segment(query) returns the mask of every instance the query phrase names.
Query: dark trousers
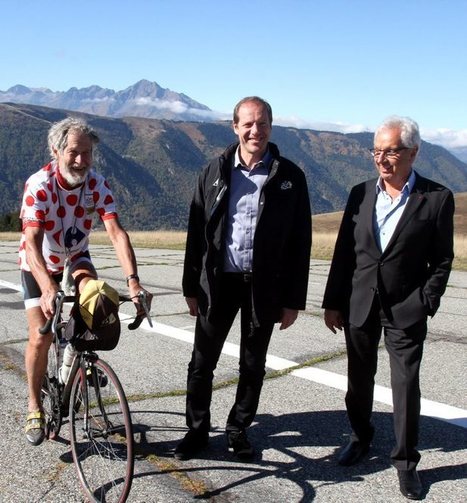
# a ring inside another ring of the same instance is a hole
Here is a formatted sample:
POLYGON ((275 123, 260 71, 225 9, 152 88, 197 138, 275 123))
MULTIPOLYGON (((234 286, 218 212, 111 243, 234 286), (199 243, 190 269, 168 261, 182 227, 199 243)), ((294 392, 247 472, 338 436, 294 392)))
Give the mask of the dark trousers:
POLYGON ((419 373, 427 327, 425 319, 406 329, 396 329, 389 323, 376 299, 369 317, 362 327, 348 326, 345 330, 348 360, 348 388, 346 396, 346 406, 352 429, 352 439, 367 443, 371 442, 373 435, 373 428, 371 418, 377 360, 378 346, 383 330, 386 349, 389 355, 393 404, 393 421, 396 444, 391 453, 392 464, 399 470, 407 470, 415 468, 421 456, 417 450, 420 409, 419 373))
POLYGON ((240 309, 241 315, 241 335, 239 369, 239 378, 235 402, 228 416, 226 431, 242 430, 250 426, 256 414, 265 372, 266 355, 274 324, 273 322, 256 328, 252 322, 251 283, 240 274, 224 273, 218 301, 221 310, 215 313, 215 321, 209 321, 205 316, 199 315, 196 322, 194 346, 191 360, 188 367, 186 411, 187 427, 201 433, 209 432, 210 426, 210 408, 212 393, 213 375, 225 341, 234 320, 240 309))

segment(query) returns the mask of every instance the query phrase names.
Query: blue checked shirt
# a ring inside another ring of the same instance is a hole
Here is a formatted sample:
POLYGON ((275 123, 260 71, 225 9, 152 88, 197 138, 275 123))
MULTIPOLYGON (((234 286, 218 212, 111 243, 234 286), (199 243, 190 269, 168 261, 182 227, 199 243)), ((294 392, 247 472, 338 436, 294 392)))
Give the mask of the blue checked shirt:
POLYGON ((224 267, 224 272, 251 272, 253 261, 253 243, 257 220, 260 193, 269 173, 269 165, 272 160, 271 154, 267 151, 262 160, 249 169, 240 162, 239 149, 236 150, 231 177, 231 183, 227 219, 224 267))
POLYGON ((393 234, 396 227, 402 215, 415 182, 415 174, 413 170, 398 197, 393 200, 384 189, 381 179, 379 177, 376 186, 377 197, 374 215, 374 228, 376 239, 381 251, 384 251, 393 234))

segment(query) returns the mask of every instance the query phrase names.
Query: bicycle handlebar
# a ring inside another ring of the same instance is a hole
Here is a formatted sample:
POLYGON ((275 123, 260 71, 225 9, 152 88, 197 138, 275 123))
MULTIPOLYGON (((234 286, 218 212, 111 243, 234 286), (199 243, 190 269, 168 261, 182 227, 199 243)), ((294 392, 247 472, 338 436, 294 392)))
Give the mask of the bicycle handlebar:
MULTIPOLYGON (((39 333, 43 335, 47 334, 49 331, 56 332, 56 328, 63 305, 66 302, 74 302, 77 298, 74 296, 66 296, 63 291, 59 290, 55 295, 54 301, 55 309, 54 315, 46 321, 45 325, 39 329, 39 333)), ((142 290, 137 294, 138 302, 144 309, 144 314, 137 314, 133 322, 131 322, 128 326, 130 330, 135 330, 140 326, 144 318, 146 317, 151 328, 153 327, 152 319, 150 315, 147 297, 147 292, 142 290)), ((124 302, 133 300, 132 298, 125 296, 119 296, 119 299, 124 302)))

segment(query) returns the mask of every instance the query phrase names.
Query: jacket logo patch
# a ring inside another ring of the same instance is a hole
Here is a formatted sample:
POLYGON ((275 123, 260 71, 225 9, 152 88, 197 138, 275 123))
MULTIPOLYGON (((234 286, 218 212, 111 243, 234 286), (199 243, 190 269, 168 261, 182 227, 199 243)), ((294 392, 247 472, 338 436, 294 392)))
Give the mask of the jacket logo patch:
POLYGON ((213 185, 211 186, 216 187, 219 185, 219 179, 220 181, 219 177, 213 184, 213 185))
POLYGON ((292 188, 292 182, 290 181, 283 181, 280 187, 281 190, 287 190, 292 188))

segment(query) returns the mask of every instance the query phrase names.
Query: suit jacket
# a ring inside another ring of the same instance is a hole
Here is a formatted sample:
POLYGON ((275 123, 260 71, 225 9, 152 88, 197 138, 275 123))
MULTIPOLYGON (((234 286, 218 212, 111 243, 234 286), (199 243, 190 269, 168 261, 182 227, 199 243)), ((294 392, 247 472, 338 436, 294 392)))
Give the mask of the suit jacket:
POLYGON ((425 318, 434 315, 438 308, 447 283, 453 258, 453 226, 454 200, 452 192, 442 185, 420 176, 416 172, 416 181, 399 222, 384 252, 378 246, 374 231, 374 214, 376 199, 376 179, 355 186, 350 193, 339 231, 323 301, 322 308, 340 310, 348 322, 355 326, 361 327, 367 319, 376 293, 378 293, 385 314, 394 327, 404 329, 425 318))

